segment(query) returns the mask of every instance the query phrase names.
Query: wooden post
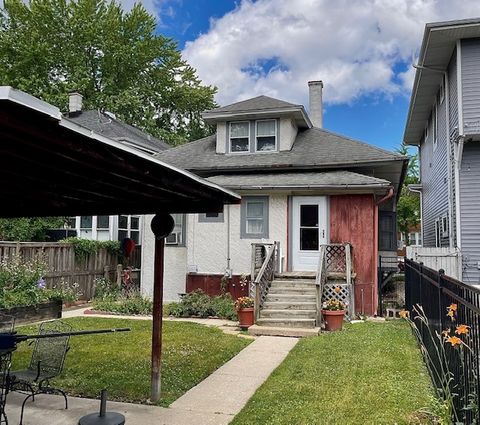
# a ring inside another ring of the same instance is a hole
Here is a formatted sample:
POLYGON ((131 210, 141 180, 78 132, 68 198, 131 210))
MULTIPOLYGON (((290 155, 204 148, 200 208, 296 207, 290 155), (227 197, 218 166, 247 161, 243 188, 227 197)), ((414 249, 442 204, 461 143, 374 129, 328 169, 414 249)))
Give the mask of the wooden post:
POLYGON ((152 221, 151 228, 155 236, 154 272, 153 293, 153 313, 152 336, 151 373, 151 393, 150 398, 151 402, 155 403, 159 401, 161 393, 161 361, 162 339, 162 332, 163 288, 164 266, 164 245, 165 237, 169 235, 174 227, 174 220, 169 214, 164 213, 155 215, 152 221))

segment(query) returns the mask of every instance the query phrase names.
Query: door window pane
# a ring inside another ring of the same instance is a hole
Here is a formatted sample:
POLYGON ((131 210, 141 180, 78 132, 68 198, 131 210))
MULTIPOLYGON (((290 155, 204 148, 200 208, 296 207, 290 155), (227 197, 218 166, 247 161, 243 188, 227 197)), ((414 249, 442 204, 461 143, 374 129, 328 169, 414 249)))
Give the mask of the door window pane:
POLYGON ((300 228, 300 249, 307 251, 317 251, 319 248, 319 233, 318 228, 300 228))
POLYGON ((300 226, 305 227, 318 227, 318 205, 300 205, 300 226))

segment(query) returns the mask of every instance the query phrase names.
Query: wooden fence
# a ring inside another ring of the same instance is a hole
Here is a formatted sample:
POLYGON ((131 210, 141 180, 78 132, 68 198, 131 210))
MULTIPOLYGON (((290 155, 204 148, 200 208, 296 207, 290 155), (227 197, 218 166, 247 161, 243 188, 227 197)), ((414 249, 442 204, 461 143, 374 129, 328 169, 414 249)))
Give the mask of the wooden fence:
POLYGON ((445 247, 441 248, 429 247, 408 246, 406 249, 406 257, 419 263, 423 263, 423 265, 436 271, 443 269, 446 275, 458 280, 462 280, 462 257, 460 252, 458 249, 445 247))
MULTIPOLYGON (((45 278, 47 287, 51 288, 60 285, 64 282, 71 285, 77 282, 82 299, 89 300, 94 296, 94 285, 95 279, 103 277, 116 281, 120 284, 123 267, 119 262, 118 255, 109 253, 106 249, 99 250, 96 254, 88 255, 84 258, 77 258, 72 244, 57 242, 0 242, 0 259, 9 258, 19 255, 26 261, 42 258, 47 263, 47 271, 45 278)), ((129 261, 133 269, 132 279, 139 282, 140 272, 139 268, 140 246, 136 246, 136 250, 129 261)))

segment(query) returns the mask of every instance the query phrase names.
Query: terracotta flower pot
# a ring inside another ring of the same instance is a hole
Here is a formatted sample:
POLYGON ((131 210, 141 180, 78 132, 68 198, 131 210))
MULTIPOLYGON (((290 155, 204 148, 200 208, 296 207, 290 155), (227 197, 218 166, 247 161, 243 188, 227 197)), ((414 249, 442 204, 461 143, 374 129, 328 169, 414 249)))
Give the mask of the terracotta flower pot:
POLYGON ((246 329, 254 324, 254 309, 253 307, 251 308, 244 308, 237 310, 237 314, 240 328, 245 329, 246 329))
POLYGON ((343 321, 345 313, 345 310, 339 310, 335 311, 327 310, 322 310, 322 314, 324 319, 325 325, 325 329, 328 331, 334 331, 342 329, 343 321))

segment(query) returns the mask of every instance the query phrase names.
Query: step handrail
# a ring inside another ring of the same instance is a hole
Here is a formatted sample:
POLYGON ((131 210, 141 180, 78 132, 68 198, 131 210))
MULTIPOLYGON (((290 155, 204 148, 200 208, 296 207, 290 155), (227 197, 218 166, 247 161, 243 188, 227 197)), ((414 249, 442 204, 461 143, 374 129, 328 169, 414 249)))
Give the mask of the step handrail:
POLYGON ((266 251, 266 255, 262 265, 257 275, 254 280, 255 290, 255 301, 254 306, 255 316, 255 320, 259 320, 260 311, 267 295, 269 286, 273 280, 276 269, 276 259, 279 249, 279 242, 274 242, 274 244, 269 246, 270 247, 265 246, 266 251))
POLYGON ((325 245, 320 245, 320 253, 318 266, 316 274, 315 284, 316 290, 316 321, 317 327, 320 327, 322 320, 322 312, 321 314, 322 305, 323 283, 326 278, 326 274, 325 259, 326 250, 325 245))

